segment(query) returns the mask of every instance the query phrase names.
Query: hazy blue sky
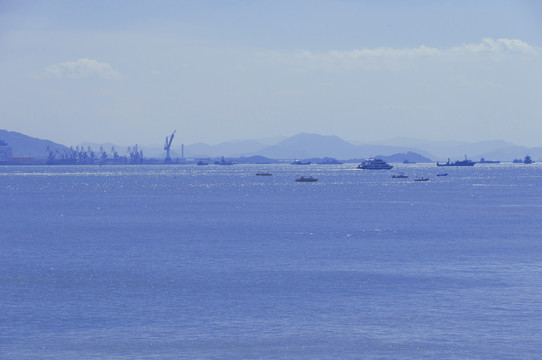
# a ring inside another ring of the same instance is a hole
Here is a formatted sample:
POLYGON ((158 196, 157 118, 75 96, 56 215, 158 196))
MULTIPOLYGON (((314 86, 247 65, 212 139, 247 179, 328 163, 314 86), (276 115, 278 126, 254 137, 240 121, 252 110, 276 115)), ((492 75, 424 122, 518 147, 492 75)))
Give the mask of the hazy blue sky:
POLYGON ((159 143, 176 128, 178 141, 188 144, 199 142, 216 143, 236 139, 288 136, 301 132, 337 135, 347 140, 368 141, 397 137, 469 141, 502 139, 529 146, 542 146, 542 1, 316 1, 195 1, 5 1, 0 1, 0 127, 72 146, 83 141, 110 142, 126 145, 159 143))

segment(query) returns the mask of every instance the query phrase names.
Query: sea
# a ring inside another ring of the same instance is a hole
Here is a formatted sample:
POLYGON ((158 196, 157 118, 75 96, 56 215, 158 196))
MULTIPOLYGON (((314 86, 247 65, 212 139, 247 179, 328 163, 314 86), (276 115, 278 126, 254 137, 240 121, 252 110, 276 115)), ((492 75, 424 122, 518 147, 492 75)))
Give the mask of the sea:
POLYGON ((501 163, 459 167, 438 167, 434 164, 399 164, 387 171, 356 170, 356 164, 328 165, 264 165, 16 166, 0 166, 0 359, 462 359, 542 359, 542 164, 525 165, 501 163), (310 175, 319 179, 313 183, 294 182, 299 175, 310 175), (269 171, 273 176, 255 176, 258 171, 269 171), (391 178, 402 172, 409 178, 391 178))

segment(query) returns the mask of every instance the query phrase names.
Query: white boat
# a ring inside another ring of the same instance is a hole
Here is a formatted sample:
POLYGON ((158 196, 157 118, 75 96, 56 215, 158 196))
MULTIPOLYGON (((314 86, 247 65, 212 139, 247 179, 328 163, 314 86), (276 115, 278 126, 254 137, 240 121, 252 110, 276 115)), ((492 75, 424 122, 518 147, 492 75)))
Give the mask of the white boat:
POLYGON ((393 168, 393 166, 388 164, 384 161, 381 159, 378 159, 371 158, 364 160, 362 163, 357 166, 357 169, 372 170, 389 170, 393 168))

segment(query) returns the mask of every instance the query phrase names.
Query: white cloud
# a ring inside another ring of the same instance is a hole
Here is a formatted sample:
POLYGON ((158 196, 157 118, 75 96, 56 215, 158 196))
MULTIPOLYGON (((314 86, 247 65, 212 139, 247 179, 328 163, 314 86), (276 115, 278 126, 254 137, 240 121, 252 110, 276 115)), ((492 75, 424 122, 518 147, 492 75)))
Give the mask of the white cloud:
POLYGON ((400 48, 382 47, 369 49, 365 48, 355 50, 341 51, 334 50, 325 52, 316 53, 305 50, 290 53, 268 52, 260 54, 261 57, 271 61, 301 65, 306 66, 327 67, 340 65, 348 67, 358 66, 366 68, 380 68, 399 64, 396 60, 423 59, 451 59, 455 60, 470 59, 477 56, 490 57, 524 55, 537 55, 541 50, 518 39, 496 39, 487 38, 478 43, 471 43, 449 48, 439 48, 422 45, 414 48, 400 48))
POLYGON ((520 53, 533 54, 538 52, 536 48, 520 40, 514 39, 499 39, 495 40, 490 38, 486 38, 479 43, 469 44, 465 44, 447 49, 443 49, 428 47, 424 45, 415 48, 397 49, 384 47, 373 49, 364 49, 344 52, 332 51, 328 53, 335 57, 360 58, 380 57, 387 58, 391 57, 414 58, 419 57, 442 56, 453 54, 477 54, 484 53, 488 54, 505 53, 520 53))
POLYGON ((467 44, 450 49, 451 52, 476 53, 515 53, 534 54, 538 52, 538 49, 520 40, 514 39, 499 39, 495 40, 490 38, 482 39, 482 42, 477 44, 467 44))
POLYGON ((115 79, 120 78, 120 73, 112 68, 110 64, 86 58, 82 58, 75 61, 68 61, 48 66, 45 70, 45 76, 49 77, 73 79, 90 78, 115 79))
POLYGON ((436 48, 431 48, 423 45, 416 48, 398 49, 383 47, 372 49, 364 49, 348 51, 331 51, 326 55, 339 59, 352 59, 375 58, 396 58, 400 57, 411 58, 423 56, 433 56, 438 55, 442 52, 436 48))

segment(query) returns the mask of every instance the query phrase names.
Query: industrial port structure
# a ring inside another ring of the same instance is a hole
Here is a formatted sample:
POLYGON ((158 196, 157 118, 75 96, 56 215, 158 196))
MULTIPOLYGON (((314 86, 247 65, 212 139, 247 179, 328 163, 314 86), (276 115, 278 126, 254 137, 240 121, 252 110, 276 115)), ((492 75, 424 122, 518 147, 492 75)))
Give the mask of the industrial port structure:
POLYGON ((174 130, 174 131, 169 138, 169 141, 167 135, 165 141, 164 149, 166 152, 165 164, 171 163, 170 150, 172 142, 176 132, 176 130, 174 130))
MULTIPOLYGON (((157 159, 145 159, 143 151, 139 149, 137 144, 128 147, 126 153, 122 156, 113 145, 109 153, 101 145, 98 152, 94 151, 91 147, 77 146, 63 149, 47 147, 47 157, 46 164, 51 165, 108 165, 131 164, 158 163, 157 159)), ((170 136, 166 136, 164 147, 166 154, 164 163, 169 164, 174 163, 171 158, 170 153, 171 147, 176 131, 176 129, 170 136)), ((2 147, 0 143, 0 160, 4 154, 1 151, 2 147)), ((176 163, 180 162, 177 159, 176 163)))

